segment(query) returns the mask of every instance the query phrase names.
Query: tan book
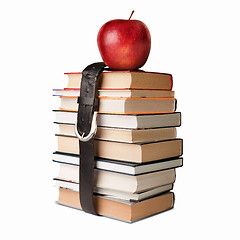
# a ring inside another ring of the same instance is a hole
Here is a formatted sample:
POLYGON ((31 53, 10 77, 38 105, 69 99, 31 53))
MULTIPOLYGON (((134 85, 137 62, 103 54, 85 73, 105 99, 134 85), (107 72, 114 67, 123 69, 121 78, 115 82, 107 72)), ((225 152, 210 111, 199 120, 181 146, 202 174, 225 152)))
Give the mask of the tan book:
MULTIPOLYGON (((179 127, 181 124, 181 112, 175 112, 173 113, 151 114, 127 114, 129 115, 123 114, 97 114, 97 120, 98 126, 106 127, 125 128, 130 129, 149 128, 172 127, 179 127)), ((74 124, 77 122, 77 112, 71 111, 66 111, 54 110, 55 118, 55 122, 59 123, 63 123, 74 124)))
MULTIPOLYGON (((176 128, 172 127, 166 128, 134 129, 110 128, 106 127, 98 127, 95 139, 101 139, 113 141, 126 142, 134 143, 135 142, 139 142, 154 141, 171 139, 176 138, 177 134, 176 128)), ((71 124, 58 124, 59 128, 59 134, 61 135, 72 136, 76 136, 75 133, 75 125, 71 124)))
MULTIPOLYGON (((171 113, 175 111, 176 107, 176 98, 119 98, 103 97, 99 97, 99 108, 98 113, 104 113, 127 114, 135 114, 156 113, 171 113)), ((78 106, 77 99, 79 98, 71 96, 72 97, 60 97, 61 101, 60 110, 71 111, 78 111, 78 106)))
MULTIPOLYGON (((133 222, 153 215, 173 208, 174 204, 174 193, 171 192, 164 194, 138 202, 133 202, 121 200, 113 199, 105 197, 98 196, 94 196, 94 202, 96 211, 101 215, 128 222, 133 222)), ((64 205, 76 208, 81 209, 79 198, 79 194, 78 192, 62 188, 59 188, 59 194, 58 203, 64 205)))
MULTIPOLYGON (((134 143, 127 143, 110 141, 100 140, 95 140, 95 156, 99 157, 104 158, 133 162, 141 163, 154 161, 162 159, 180 156, 182 155, 182 139, 173 139, 169 140, 159 141, 154 142, 134 143)), ((79 142, 78 138, 74 137, 69 137, 65 136, 57 135, 58 143, 58 151, 66 153, 79 154, 79 142)))
MULTIPOLYGON (((172 88, 173 82, 171 74, 161 73, 148 72, 138 71, 112 71, 108 72, 103 72, 100 78, 100 82, 99 87, 101 89, 150 89, 171 90, 172 88)), ((80 88, 82 75, 81 71, 76 73, 65 73, 68 77, 68 83, 67 88, 80 88)))
MULTIPOLYGON (((128 89, 124 90, 120 89, 100 89, 99 88, 98 93, 100 97, 117 97, 146 98, 161 98, 173 98, 175 94, 174 91, 156 90, 146 90, 128 89)), ((65 96, 69 97, 72 96, 78 97, 80 94, 80 89, 72 89, 67 88, 63 89, 54 89, 54 96, 65 96)))
MULTIPOLYGON (((173 189, 173 184, 168 184, 162 186, 151 189, 150 189, 136 193, 132 193, 124 191, 121 191, 113 189, 97 188, 96 187, 93 189, 95 194, 102 195, 113 198, 125 200, 130 201, 138 201, 146 199, 169 191, 173 189)), ((79 192, 79 184, 71 181, 59 180, 61 179, 54 178, 55 184, 55 186, 59 188, 59 187, 79 192)))
MULTIPOLYGON (((150 173, 146 173, 138 175, 131 175, 114 172, 102 170, 94 169, 94 186, 98 188, 110 189, 114 190, 123 191, 131 193, 134 193, 148 190, 153 188, 158 187, 165 185, 174 183, 175 179, 175 168, 150 173)), ((79 166, 73 165, 71 164, 59 163, 60 167, 57 179, 79 183, 79 166)))
MULTIPOLYGON (((157 161, 147 163, 143 164, 139 163, 133 163, 103 158, 95 157, 95 168, 101 170, 109 171, 114 172, 130 175, 139 175, 147 173, 155 172, 168 169, 175 168, 183 166, 183 158, 181 157, 172 158, 168 159, 164 159, 157 161)), ((72 165, 79 166, 79 159, 82 157, 76 154, 72 154, 59 152, 54 152, 52 158, 53 156, 53 162, 60 163, 68 164, 72 165)))

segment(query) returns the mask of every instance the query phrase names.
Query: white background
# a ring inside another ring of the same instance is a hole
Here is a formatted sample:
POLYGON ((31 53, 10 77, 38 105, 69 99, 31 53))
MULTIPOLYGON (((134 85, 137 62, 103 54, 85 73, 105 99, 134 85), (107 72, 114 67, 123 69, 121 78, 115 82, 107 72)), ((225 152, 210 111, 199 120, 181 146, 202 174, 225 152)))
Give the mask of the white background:
POLYGON ((51 0, 45 1, 8 0, 0 2, 1 45, 0 43, 1 99, 1 166, 0 170, 1 190, 0 216, 1 220, 1 239, 80 239, 86 239, 90 236, 96 239, 148 239, 150 236, 163 239, 215 239, 219 237, 231 239, 239 239, 239 160, 239 84, 240 80, 239 67, 240 59, 239 14, 238 1, 123 1, 55 1, 51 0), (56 143, 52 109, 56 106, 57 99, 52 97, 52 89, 65 87, 68 82, 63 72, 82 71, 88 64, 101 60, 96 40, 98 30, 108 20, 119 18, 127 19, 132 10, 136 10, 132 18, 141 20, 149 27, 152 38, 152 49, 148 60, 142 70, 173 73, 174 87, 178 101, 178 111, 182 112, 182 126, 178 132, 178 136, 184 138, 184 167, 177 169, 177 178, 174 190, 176 197, 175 209, 133 224, 128 224, 102 217, 97 217, 55 204, 58 196, 52 180, 58 170, 51 160, 52 152, 56 150, 56 143))

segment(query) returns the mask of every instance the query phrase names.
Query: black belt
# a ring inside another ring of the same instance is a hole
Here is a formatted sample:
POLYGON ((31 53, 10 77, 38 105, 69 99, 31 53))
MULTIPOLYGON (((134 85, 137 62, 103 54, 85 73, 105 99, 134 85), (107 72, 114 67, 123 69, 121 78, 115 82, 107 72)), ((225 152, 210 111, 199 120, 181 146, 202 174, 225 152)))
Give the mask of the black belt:
POLYGON ((95 210, 93 198, 94 171, 95 162, 94 159, 94 136, 96 132, 97 126, 96 120, 98 108, 98 91, 99 77, 102 72, 106 66, 103 62, 98 62, 90 65, 85 68, 82 73, 82 77, 80 89, 80 95, 78 98, 78 110, 77 123, 75 129, 76 134, 79 139, 79 147, 80 151, 79 166, 80 164, 79 173, 79 186, 80 202, 82 210, 86 212, 91 214, 98 215, 95 210))

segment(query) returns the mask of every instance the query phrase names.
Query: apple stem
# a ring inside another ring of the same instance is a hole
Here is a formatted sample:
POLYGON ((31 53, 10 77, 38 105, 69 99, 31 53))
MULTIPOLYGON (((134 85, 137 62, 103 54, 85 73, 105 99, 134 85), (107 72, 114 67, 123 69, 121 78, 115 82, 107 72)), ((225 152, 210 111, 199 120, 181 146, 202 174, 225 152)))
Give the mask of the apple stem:
POLYGON ((130 20, 134 12, 134 9, 131 13, 131 14, 128 20, 130 20))

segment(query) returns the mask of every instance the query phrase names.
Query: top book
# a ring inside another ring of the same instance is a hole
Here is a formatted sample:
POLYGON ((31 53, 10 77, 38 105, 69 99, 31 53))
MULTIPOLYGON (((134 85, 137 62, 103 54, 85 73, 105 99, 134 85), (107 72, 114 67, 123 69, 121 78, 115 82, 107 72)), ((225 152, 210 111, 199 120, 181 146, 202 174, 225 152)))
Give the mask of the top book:
MULTIPOLYGON (((152 90, 156 89, 161 90, 172 90, 173 81, 171 74, 163 73, 152 72, 136 71, 110 71, 108 72, 103 72, 101 75, 99 88, 102 89, 148 89, 152 90)), ((82 73, 80 72, 73 73, 65 73, 68 77, 68 83, 67 88, 80 88, 82 73)))

